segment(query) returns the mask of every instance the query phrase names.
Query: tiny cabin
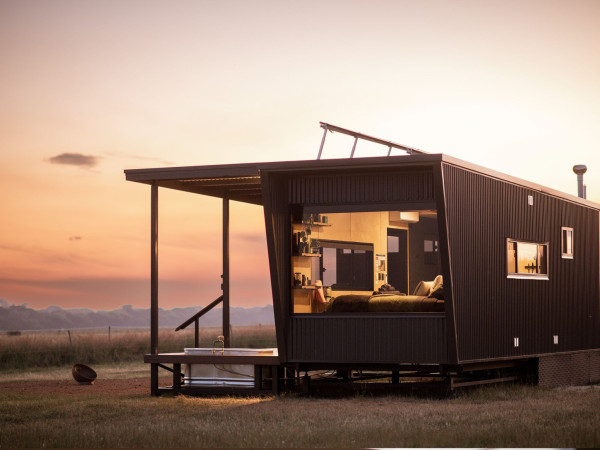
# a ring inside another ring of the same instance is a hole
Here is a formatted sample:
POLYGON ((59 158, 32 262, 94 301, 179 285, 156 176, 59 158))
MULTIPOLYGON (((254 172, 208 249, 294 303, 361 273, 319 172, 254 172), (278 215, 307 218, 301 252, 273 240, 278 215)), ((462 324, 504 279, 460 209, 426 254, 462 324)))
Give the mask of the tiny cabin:
MULTIPOLYGON (((157 339, 157 196, 159 187, 224 198, 223 312, 229 314, 228 259, 229 245, 227 239, 229 201, 241 201, 263 206, 264 210, 278 350, 267 360, 256 357, 245 362, 256 365, 255 373, 269 373, 272 390, 279 390, 280 381, 318 370, 330 370, 346 376, 354 371, 387 373, 396 384, 402 376, 432 376, 447 380, 451 387, 489 381, 490 373, 501 381, 527 375, 544 385, 581 384, 600 381, 600 205, 441 154, 411 154, 397 156, 171 168, 126 170, 126 179, 152 185, 152 258, 151 271, 153 324, 152 353, 145 356, 153 371, 153 393, 159 393, 157 369, 171 363, 175 388, 183 388, 181 365, 202 361, 188 356, 159 354, 157 339)), ((229 317, 224 317, 224 345, 228 346, 229 317)), ((210 364, 217 356, 204 357, 210 364)))

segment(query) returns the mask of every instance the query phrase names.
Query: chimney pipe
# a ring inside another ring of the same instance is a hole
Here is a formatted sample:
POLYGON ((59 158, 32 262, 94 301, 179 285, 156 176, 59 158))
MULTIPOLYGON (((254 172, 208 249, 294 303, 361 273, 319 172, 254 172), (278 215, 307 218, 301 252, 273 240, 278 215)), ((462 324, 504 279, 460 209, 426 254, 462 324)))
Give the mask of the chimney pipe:
POLYGON ((587 167, 584 165, 575 165, 573 168, 573 172, 577 174, 578 190, 578 197, 586 199, 586 187, 583 183, 583 174, 587 171, 587 167))

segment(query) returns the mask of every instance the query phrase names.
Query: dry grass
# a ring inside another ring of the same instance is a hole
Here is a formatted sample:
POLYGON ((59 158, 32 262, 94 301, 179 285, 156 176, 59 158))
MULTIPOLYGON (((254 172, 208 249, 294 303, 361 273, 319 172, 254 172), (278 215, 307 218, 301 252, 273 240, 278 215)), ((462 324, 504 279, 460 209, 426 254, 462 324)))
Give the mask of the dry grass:
MULTIPOLYGON (((549 389, 520 385, 502 385, 461 392, 456 398, 442 400, 401 396, 350 395, 343 398, 307 398, 289 394, 279 397, 249 398, 231 398, 149 397, 149 390, 126 390, 109 394, 91 389, 71 392, 67 395, 39 390, 0 389, 0 446, 7 447, 499 447, 600 447, 600 386, 571 389, 549 389)), ((149 337, 146 331, 113 333, 110 345, 101 342, 108 337, 97 333, 73 334, 73 343, 82 353, 91 346, 125 349, 120 362, 94 363, 94 368, 103 380, 148 377, 149 369, 140 361, 149 337)), ((52 350, 52 345, 64 345, 65 334, 0 336, 0 354, 5 355, 11 351, 25 353, 23 349, 37 349, 21 361, 41 358, 40 352, 52 350)), ((48 383, 69 379, 70 366, 6 370, 4 363, 0 367, 0 384, 21 387, 30 382, 48 383)), ((273 329, 246 329, 247 346, 273 346, 261 339, 273 339, 273 329)), ((162 351, 172 344, 179 352, 183 346, 174 333, 164 331, 161 337, 162 351)), ((218 329, 205 330, 204 340, 213 339, 218 329)), ((242 332, 236 334, 239 343, 242 332)))
POLYGON ((0 399, 1 445, 10 447, 45 446, 78 447, 393 447, 598 447, 600 443, 600 413, 597 406, 600 401, 600 389, 589 387, 583 390, 547 389, 524 386, 486 387, 465 393, 454 399, 438 400, 391 396, 381 397, 355 396, 339 399, 302 398, 289 395, 276 398, 206 398, 170 397, 152 398, 146 395, 121 395, 114 397, 87 395, 65 397, 32 395, 3 394, 0 399))
MULTIPOLYGON (((0 383, 24 381, 46 381, 70 379, 71 375, 71 365, 58 367, 19 369, 0 370, 0 383)), ((149 366, 140 361, 135 362, 107 363, 94 365, 93 368, 101 379, 120 379, 143 378, 148 376, 149 366)))
MULTIPOLYGON (((120 363, 141 361, 144 353, 149 353, 149 330, 133 330, 113 329, 109 340, 108 329, 99 330, 71 330, 72 348, 66 330, 50 332, 31 332, 15 336, 4 333, 0 335, 0 367, 4 370, 18 370, 36 367, 56 367, 80 362, 87 364, 120 363)), ((234 327, 233 345, 253 348, 276 346, 274 326, 234 327)), ((164 352, 180 352, 186 347, 194 347, 193 326, 192 329, 176 332, 162 328, 159 333, 159 351, 164 352)), ((213 341, 222 331, 218 328, 201 328, 200 333, 200 346, 212 346, 213 341)))

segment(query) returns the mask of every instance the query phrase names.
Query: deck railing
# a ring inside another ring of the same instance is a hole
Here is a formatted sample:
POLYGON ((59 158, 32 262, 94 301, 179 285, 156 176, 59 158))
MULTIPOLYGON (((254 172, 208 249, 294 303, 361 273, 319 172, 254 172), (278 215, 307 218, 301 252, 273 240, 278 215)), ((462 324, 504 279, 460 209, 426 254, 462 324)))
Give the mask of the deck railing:
POLYGON ((193 322, 195 322, 195 347, 198 348, 199 346, 199 318, 211 310, 216 306, 223 301, 223 295, 222 295, 216 299, 211 303, 177 327, 174 331, 178 331, 186 328, 193 322))

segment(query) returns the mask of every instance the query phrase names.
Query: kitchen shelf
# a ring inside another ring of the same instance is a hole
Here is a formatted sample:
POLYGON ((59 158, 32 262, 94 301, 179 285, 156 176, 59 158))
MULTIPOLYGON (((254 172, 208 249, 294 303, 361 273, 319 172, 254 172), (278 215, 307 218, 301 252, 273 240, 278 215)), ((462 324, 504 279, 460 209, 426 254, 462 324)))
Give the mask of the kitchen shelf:
POLYGON ((330 227, 333 225, 329 223, 319 222, 312 222, 314 223, 306 222, 302 222, 300 223, 295 223, 292 225, 305 226, 313 226, 326 227, 330 227))

